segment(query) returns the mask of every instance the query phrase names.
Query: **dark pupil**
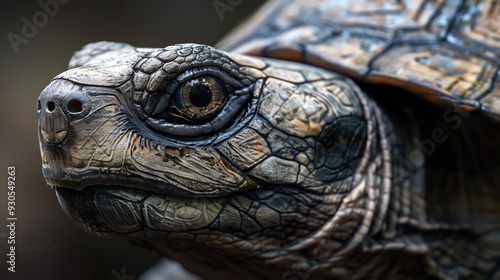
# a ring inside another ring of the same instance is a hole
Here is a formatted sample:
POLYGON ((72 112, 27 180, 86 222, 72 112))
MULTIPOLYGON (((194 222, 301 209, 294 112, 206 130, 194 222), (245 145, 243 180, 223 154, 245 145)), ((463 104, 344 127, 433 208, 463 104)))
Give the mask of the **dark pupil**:
POLYGON ((189 96, 191 102, 194 106, 203 108, 209 105, 212 99, 212 93, 209 87, 203 84, 196 84, 190 89, 189 96))

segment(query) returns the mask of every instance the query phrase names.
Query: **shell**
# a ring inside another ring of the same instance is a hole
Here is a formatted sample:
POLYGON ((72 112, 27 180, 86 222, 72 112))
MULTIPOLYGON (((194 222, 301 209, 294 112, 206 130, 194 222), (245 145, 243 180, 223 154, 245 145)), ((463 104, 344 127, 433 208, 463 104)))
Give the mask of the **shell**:
POLYGON ((306 63, 345 74, 358 82, 377 84, 387 84, 407 89, 432 102, 469 112, 477 112, 500 121, 500 1, 494 0, 433 0, 389 0, 338 0, 326 1, 274 0, 265 5, 255 16, 231 33, 218 46, 229 51, 306 63))

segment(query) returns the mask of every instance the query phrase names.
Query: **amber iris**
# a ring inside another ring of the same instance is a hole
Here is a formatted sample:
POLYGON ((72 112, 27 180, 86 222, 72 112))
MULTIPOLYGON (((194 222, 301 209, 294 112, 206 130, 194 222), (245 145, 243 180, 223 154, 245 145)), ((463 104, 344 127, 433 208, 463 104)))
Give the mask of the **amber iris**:
POLYGON ((202 123, 209 120, 215 116, 226 102, 227 96, 222 82, 217 78, 209 76, 202 76, 183 83, 176 91, 171 100, 168 113, 174 120, 192 123, 202 123))

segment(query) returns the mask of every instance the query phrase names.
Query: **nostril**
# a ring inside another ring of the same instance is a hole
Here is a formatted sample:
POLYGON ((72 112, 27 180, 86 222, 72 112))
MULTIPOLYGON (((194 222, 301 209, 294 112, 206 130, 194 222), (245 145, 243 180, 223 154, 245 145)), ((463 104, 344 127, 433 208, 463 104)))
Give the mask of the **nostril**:
POLYGON ((49 112, 53 112, 55 110, 55 106, 56 107, 54 102, 50 101, 46 103, 47 107, 47 111, 49 112))
POLYGON ((71 113, 79 113, 83 111, 83 107, 82 103, 79 100, 73 99, 68 102, 68 111, 71 113))
POLYGON ((86 93, 80 91, 77 91, 67 94, 62 101, 62 106, 63 110, 70 119, 70 120, 74 120, 84 118, 88 115, 90 111, 92 106, 91 101, 86 93))

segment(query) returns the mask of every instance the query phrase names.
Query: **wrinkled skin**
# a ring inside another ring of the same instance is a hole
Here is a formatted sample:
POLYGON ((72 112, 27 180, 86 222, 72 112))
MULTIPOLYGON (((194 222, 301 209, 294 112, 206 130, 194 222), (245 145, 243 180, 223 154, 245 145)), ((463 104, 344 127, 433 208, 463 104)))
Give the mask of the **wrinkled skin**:
MULTIPOLYGON (((423 180, 419 171, 396 181, 394 173, 402 168, 394 157, 405 157, 408 150, 380 108, 346 77, 309 66, 226 53, 204 45, 182 44, 159 49, 138 49, 125 44, 102 42, 87 46, 73 57, 69 70, 56 77, 40 94, 38 110, 43 171, 48 184, 55 190, 62 208, 81 227, 94 235, 130 240, 137 244, 154 248, 166 256, 179 261, 191 271, 207 279, 330 279, 359 279, 393 277, 397 279, 453 277, 453 271, 443 266, 438 259, 457 253, 436 253, 428 247, 437 237, 421 233, 426 230, 463 242, 471 233, 469 227, 459 225, 427 224, 416 218, 424 215, 425 209, 419 206, 425 194, 403 187, 423 180), (224 103, 212 117, 200 120, 168 117, 165 113, 179 97, 179 89, 193 80, 205 76, 218 78, 226 95, 224 103)), ((456 250, 481 252, 483 263, 470 267, 470 275, 492 274, 498 259, 498 251, 486 247, 494 242, 456 250)), ((440 243, 436 243, 435 250, 442 250, 440 243)))
POLYGON ((88 45, 72 57, 69 70, 56 77, 41 94, 38 105, 40 145, 45 178, 56 193, 62 207, 73 220, 88 232, 99 236, 124 239, 154 249, 207 279, 500 279, 500 145, 500 47, 499 2, 494 0, 396 1, 379 0, 325 1, 273 0, 218 44, 228 53, 203 45, 184 44, 158 49, 137 48, 121 43, 100 42, 88 45))
POLYGON ((318 245, 319 239, 329 235, 331 252, 321 254, 321 259, 328 260, 336 252, 349 251, 347 244, 354 246, 360 241, 356 234, 366 234, 369 226, 380 214, 375 206, 381 200, 388 184, 383 175, 391 172, 382 165, 390 155, 381 152, 381 144, 376 137, 380 115, 367 109, 368 101, 352 83, 340 76, 317 69, 299 66, 285 68, 278 62, 227 54, 202 45, 179 45, 139 53, 125 45, 118 49, 93 58, 80 67, 72 69, 56 77, 40 96, 41 142, 44 173, 49 184, 54 188, 65 211, 84 228, 97 235, 141 240, 165 251, 167 255, 177 258, 170 247, 187 246, 234 258, 258 259, 284 270, 291 261, 300 264, 318 245), (205 125, 166 123, 156 111, 162 111, 177 86, 183 82, 179 77, 193 69, 203 69, 205 75, 214 75, 232 86, 223 114, 230 115, 214 119, 205 125), (74 113, 68 103, 77 99, 81 104, 81 111, 74 113))

